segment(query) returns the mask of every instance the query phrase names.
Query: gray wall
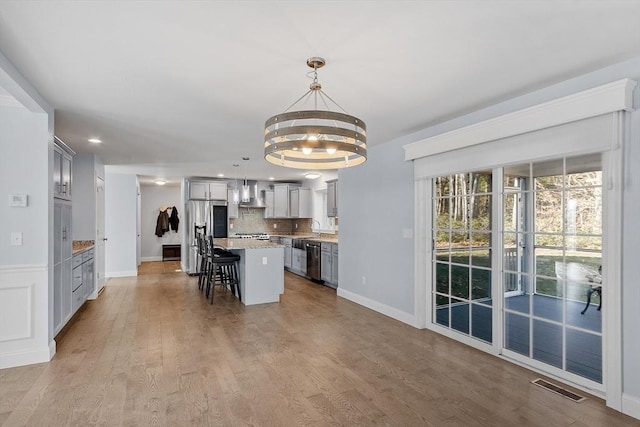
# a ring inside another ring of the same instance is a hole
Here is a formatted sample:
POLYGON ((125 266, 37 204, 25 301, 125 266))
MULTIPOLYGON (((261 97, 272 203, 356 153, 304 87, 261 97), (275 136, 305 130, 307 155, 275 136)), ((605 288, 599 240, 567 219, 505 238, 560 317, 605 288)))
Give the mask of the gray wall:
POLYGON ((179 186, 159 186, 155 185, 141 185, 141 210, 140 214, 141 226, 141 261, 150 261, 161 260, 162 256, 162 244, 181 244, 183 231, 186 223, 181 201, 181 190, 179 186), (155 232, 160 206, 176 207, 180 221, 177 233, 173 231, 166 233, 161 237, 156 237, 155 232))
POLYGON ((340 226, 339 249, 339 290, 350 292, 411 316, 414 314, 414 260, 413 256, 414 242, 413 236, 414 212, 413 164, 403 160, 404 152, 400 143, 392 142, 383 145, 370 148, 367 162, 360 166, 340 170, 338 200, 340 226), (411 238, 403 237, 403 233, 410 233, 411 238))
MULTIPOLYGON (((411 162, 403 162, 402 145, 541 103, 624 78, 631 78, 640 82, 640 57, 630 60, 515 98, 397 139, 378 147, 371 148, 369 158, 365 165, 340 171, 340 287, 380 303, 409 313, 413 313, 414 295, 413 262, 414 250, 413 245, 399 237, 401 227, 413 227, 413 183, 411 162), (361 276, 367 276, 367 285, 361 283, 361 276)), ((640 301, 640 288, 636 266, 640 257, 640 117, 640 110, 627 114, 626 156, 623 219, 622 321, 623 325, 623 388, 625 397, 640 404, 640 301)), ((636 87, 634 95, 634 108, 640 107, 640 89, 636 87)))
POLYGON ((0 230, 0 266, 21 265, 28 264, 44 266, 48 265, 48 227, 49 183, 47 114, 35 114, 22 107, 0 106, 0 142, 2 149, 0 161, 0 216, 2 223, 0 230), (8 207, 9 194, 22 194, 28 196, 28 207, 8 207), (23 246, 10 246, 10 232, 21 232, 23 236, 23 246))

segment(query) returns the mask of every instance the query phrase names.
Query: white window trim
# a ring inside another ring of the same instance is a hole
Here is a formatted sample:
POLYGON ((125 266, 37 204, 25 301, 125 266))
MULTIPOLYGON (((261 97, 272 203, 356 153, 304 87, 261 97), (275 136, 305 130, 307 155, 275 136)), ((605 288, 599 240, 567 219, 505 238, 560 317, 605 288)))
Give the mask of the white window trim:
MULTIPOLYGON (((620 291, 621 271, 623 163, 623 111, 632 111, 633 91, 637 83, 629 78, 618 81, 469 126, 409 144, 405 145, 405 160, 414 160, 454 150, 461 151, 476 145, 610 113, 615 113, 610 146, 608 151, 603 152, 603 168, 606 172, 603 184, 603 225, 607 231, 603 238, 603 261, 608 267, 604 273, 603 281, 614 284, 607 288, 607 298, 602 299, 605 313, 603 325, 603 384, 607 406, 622 411, 622 305, 620 291)), ((431 197, 431 180, 415 174, 415 227, 418 237, 415 243, 415 326, 437 330, 429 319, 431 297, 431 197)), ((498 331, 494 329, 494 345, 488 348, 475 340, 465 340, 457 336, 453 338, 493 354, 497 353, 495 342, 502 339, 495 334, 501 334, 502 328, 500 324, 498 331)), ((478 165, 478 167, 498 165, 478 165)), ((436 331, 448 336, 444 331, 436 331)))

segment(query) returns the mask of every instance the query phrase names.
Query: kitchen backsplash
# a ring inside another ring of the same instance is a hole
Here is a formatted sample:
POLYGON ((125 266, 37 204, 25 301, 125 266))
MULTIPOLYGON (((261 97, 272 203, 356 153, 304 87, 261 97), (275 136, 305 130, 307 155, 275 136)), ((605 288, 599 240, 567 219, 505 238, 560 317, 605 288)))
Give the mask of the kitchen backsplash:
POLYGON ((312 219, 263 219, 264 209, 239 208, 239 217, 229 220, 230 225, 229 234, 242 233, 258 233, 262 232, 270 234, 308 234, 312 232, 312 219), (230 227, 233 223, 233 228, 230 227))

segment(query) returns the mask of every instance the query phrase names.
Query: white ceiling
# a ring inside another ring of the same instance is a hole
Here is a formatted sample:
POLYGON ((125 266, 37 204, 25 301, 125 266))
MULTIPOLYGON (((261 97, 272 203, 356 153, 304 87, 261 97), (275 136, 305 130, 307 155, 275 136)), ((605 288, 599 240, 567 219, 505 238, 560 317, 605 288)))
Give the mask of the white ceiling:
POLYGON ((112 170, 170 179, 185 175, 215 176, 221 172, 233 177, 233 165, 249 155, 248 178, 300 179, 304 172, 272 165, 263 160, 263 124, 268 117, 282 111, 306 91, 310 82, 305 61, 310 56, 323 56, 328 63, 318 74, 324 90, 351 114, 365 119, 370 147, 454 117, 632 57, 640 55, 640 0, 564 1, 340 1, 0 1, 0 49, 56 110, 56 134, 76 151, 97 153, 112 170), (91 136, 104 140, 100 146, 87 143, 91 136))

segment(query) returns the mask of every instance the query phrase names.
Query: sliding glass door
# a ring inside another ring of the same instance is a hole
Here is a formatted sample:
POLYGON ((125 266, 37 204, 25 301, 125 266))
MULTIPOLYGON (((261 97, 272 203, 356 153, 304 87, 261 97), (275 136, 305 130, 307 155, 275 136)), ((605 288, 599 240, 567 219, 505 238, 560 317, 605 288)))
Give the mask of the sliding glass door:
POLYGON ((602 280, 602 179, 601 154, 555 159, 542 162, 517 164, 492 171, 474 171, 433 178, 433 192, 431 322, 466 341, 471 338, 485 344, 495 344, 501 353, 561 376, 576 376, 602 384, 602 315, 600 304, 605 285, 602 280), (498 204, 493 204, 492 180, 494 176, 503 177, 498 204), (492 232, 502 236, 502 247, 492 248, 492 232), (498 218, 491 208, 501 205, 498 218))

